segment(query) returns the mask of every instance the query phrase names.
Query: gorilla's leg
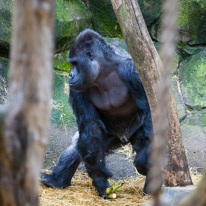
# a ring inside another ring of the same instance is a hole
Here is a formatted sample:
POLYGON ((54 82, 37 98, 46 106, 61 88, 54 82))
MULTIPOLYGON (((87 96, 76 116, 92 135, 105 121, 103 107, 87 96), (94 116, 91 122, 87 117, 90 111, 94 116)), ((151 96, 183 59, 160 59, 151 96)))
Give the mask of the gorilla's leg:
POLYGON ((143 191, 146 194, 148 194, 148 176, 147 178, 149 162, 148 160, 149 154, 149 138, 142 135, 143 134, 142 131, 138 132, 138 133, 131 137, 130 141, 132 145, 134 150, 136 153, 136 155, 134 159, 134 164, 138 172, 146 177, 145 183, 143 191))
POLYGON ((59 158, 59 159, 56 166, 53 170, 51 174, 47 174, 43 173, 41 175, 41 182, 46 185, 52 187, 61 188, 65 188, 71 185, 71 180, 77 168, 81 161, 80 156, 77 149, 77 142, 79 138, 79 135, 77 131, 76 134, 73 136, 72 143, 65 151, 63 151, 59 158))
POLYGON ((110 172, 106 169, 105 164, 105 150, 108 146, 106 138, 100 137, 96 137, 88 138, 86 135, 82 134, 78 144, 78 148, 82 158, 85 164, 85 166, 89 175, 92 179, 93 180, 93 184, 95 187, 100 196, 105 197, 103 198, 108 198, 107 194, 106 193, 106 188, 111 187, 109 184, 107 179, 112 176, 110 172))

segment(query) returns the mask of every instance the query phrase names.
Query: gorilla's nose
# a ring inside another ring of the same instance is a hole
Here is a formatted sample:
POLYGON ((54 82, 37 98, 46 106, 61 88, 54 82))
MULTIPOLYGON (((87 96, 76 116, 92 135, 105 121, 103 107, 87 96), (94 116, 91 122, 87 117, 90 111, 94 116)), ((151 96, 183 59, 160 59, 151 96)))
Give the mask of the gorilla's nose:
POLYGON ((71 71, 69 74, 69 78, 71 81, 74 77, 75 76, 73 72, 71 71))

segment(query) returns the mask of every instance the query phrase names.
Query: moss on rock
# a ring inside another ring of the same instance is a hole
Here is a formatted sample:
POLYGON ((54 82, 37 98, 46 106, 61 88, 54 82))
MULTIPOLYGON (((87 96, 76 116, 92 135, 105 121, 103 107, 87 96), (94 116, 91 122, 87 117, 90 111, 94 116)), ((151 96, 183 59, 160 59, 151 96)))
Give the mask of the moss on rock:
POLYGON ((188 42, 191 44, 198 44, 205 43, 206 41, 206 26, 205 22, 206 16, 206 1, 204 0, 183 0, 179 2, 181 3, 179 8, 180 12, 179 18, 180 32, 181 40, 184 42, 188 42))
POLYGON ((180 70, 179 74, 182 87, 183 95, 185 103, 193 107, 196 106, 202 107, 206 106, 206 80, 205 82, 206 76, 206 51, 202 51, 197 54, 190 57, 186 58, 180 70))
POLYGON ((7 42, 10 42, 11 40, 11 28, 12 30, 11 21, 11 6, 12 2, 11 0, 8 0, 4 1, 0 1, 0 40, 7 42))
POLYGON ((66 124, 70 125, 75 124, 75 118, 73 114, 72 110, 69 104, 68 103, 69 90, 68 79, 68 75, 62 74, 63 73, 54 72, 54 78, 53 93, 52 104, 51 119, 51 123, 58 124, 66 124))
POLYGON ((74 1, 62 0, 56 0, 56 51, 59 52, 68 49, 74 40, 74 39, 84 28, 92 26, 91 25, 91 14, 84 4, 79 0, 74 1))

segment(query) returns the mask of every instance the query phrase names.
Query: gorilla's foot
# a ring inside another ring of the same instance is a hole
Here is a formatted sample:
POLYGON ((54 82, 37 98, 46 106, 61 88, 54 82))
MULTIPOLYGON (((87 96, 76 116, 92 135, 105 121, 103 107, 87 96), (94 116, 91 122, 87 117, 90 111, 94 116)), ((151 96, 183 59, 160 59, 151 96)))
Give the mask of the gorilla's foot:
POLYGON ((52 174, 41 173, 41 183, 49 187, 58 188, 63 189, 71 185, 71 182, 70 181, 66 182, 67 181, 62 181, 62 179, 60 177, 57 179, 55 174, 52 173, 52 174))
POLYGON ((106 189, 108 188, 112 188, 109 184, 106 178, 104 177, 95 177, 97 178, 93 179, 93 184, 95 187, 99 195, 100 196, 104 198, 105 199, 110 199, 106 193, 106 189))

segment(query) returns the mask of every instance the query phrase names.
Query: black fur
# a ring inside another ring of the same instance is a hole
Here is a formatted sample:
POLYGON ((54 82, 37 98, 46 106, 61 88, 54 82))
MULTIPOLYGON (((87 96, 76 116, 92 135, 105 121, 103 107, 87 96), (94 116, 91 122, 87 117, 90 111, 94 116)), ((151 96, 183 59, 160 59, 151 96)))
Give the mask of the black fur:
MULTIPOLYGON (((105 168, 105 155, 112 149, 119 146, 120 144, 130 142, 133 146, 136 153, 134 160, 134 164, 139 172, 144 175, 147 175, 148 169, 148 156, 150 140, 152 136, 152 126, 150 110, 146 95, 140 79, 133 62, 131 58, 119 55, 115 50, 108 45, 100 35, 93 31, 86 29, 77 38, 70 51, 68 59, 72 59, 74 65, 78 63, 73 58, 86 47, 91 46, 97 51, 100 50, 103 52, 105 61, 113 63, 115 64, 119 75, 126 84, 132 97, 135 100, 138 111, 134 120, 132 120, 128 117, 123 119, 105 117, 102 112, 97 110, 90 100, 86 89, 89 85, 84 78, 87 74, 89 67, 84 59, 83 55, 81 61, 84 61, 84 68, 81 69, 81 81, 83 85, 82 89, 70 88, 70 94, 69 98, 75 115, 78 127, 79 135, 70 147, 62 153, 56 167, 50 175, 42 174, 42 182, 47 185, 54 187, 64 188, 70 185, 71 179, 80 162, 84 161, 89 176, 93 179, 93 183, 100 195, 107 198, 105 192, 106 188, 110 186, 107 180, 112 174, 105 168), (123 136, 125 133, 127 136, 125 142, 121 142, 118 136, 123 136)), ((146 180, 144 192, 147 192, 147 180, 146 180)), ((101 64, 105 62, 100 62, 101 64)))

